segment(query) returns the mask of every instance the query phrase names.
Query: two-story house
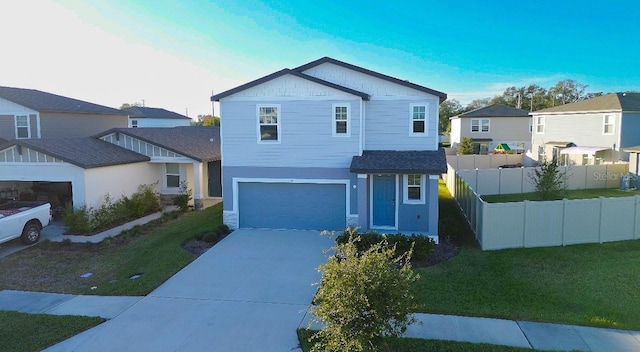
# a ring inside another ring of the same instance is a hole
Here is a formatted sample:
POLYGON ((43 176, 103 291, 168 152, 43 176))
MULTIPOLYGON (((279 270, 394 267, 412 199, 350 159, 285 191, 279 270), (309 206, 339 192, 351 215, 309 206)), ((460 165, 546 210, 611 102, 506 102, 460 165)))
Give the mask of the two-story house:
POLYGON ((506 145, 510 151, 518 153, 523 153, 531 149, 531 119, 528 111, 499 104, 495 104, 463 113, 451 118, 451 131, 450 135, 452 146, 455 147, 461 142, 462 138, 470 138, 475 154, 487 154, 495 151, 497 147, 506 145))
POLYGON ((607 163, 613 163, 621 160, 628 161, 628 154, 623 149, 640 145, 640 93, 613 93, 577 102, 536 111, 531 113, 533 120, 532 149, 532 157, 538 161, 549 160, 555 155, 561 164, 570 164, 585 165, 607 163))
POLYGON ((188 117, 165 109, 139 106, 133 106, 121 109, 121 110, 129 115, 129 123, 128 127, 132 128, 145 127, 167 127, 190 126, 192 120, 188 117))
POLYGON ((446 171, 445 151, 438 149, 438 107, 447 94, 344 62, 325 57, 293 69, 285 69, 232 89, 212 96, 211 101, 220 101, 224 222, 233 228, 243 227, 318 229, 339 230, 348 225, 387 231, 418 232, 436 236, 438 229, 438 175, 446 171))
POLYGON ((0 138, 8 139, 24 139, 86 137, 111 128, 126 128, 128 124, 128 114, 120 110, 80 100, 32 89, 17 88, 0 86, 0 138))

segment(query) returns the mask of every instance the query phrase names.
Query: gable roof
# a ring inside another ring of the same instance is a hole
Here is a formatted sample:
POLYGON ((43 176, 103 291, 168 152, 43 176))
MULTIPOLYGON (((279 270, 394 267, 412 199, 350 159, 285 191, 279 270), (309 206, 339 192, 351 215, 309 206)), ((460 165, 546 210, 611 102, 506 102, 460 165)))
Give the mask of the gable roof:
POLYGON ((351 173, 360 173, 365 174, 374 173, 425 174, 441 174, 447 171, 447 164, 444 149, 433 151, 393 151, 389 150, 373 151, 363 151, 362 156, 353 156, 350 168, 351 173))
POLYGON ((220 144, 220 131, 219 126, 179 126, 169 128, 155 127, 133 128, 117 128, 109 130, 95 136, 97 138, 113 133, 121 133, 141 140, 185 156, 201 162, 207 162, 221 159, 220 144))
POLYGON ((28 89, 0 86, 0 98, 7 100, 39 112, 54 112, 77 113, 103 114, 112 115, 125 115, 122 111, 112 108, 88 102, 53 94, 32 89, 28 89))
POLYGON ((499 104, 493 104, 488 106, 469 111, 458 115, 455 117, 464 118, 487 117, 529 117, 529 112, 525 110, 499 104))
POLYGON ((446 101, 448 94, 438 91, 413 83, 390 76, 341 61, 328 57, 324 57, 319 59, 295 68, 294 71, 303 72, 311 68, 325 63, 329 63, 349 69, 375 77, 381 79, 397 84, 440 97, 440 102, 446 101))
POLYGON ((369 94, 361 92, 319 79, 291 69, 284 69, 279 71, 242 85, 218 94, 211 96, 211 101, 218 101, 223 98, 272 80, 288 74, 316 83, 336 89, 353 95, 359 96, 364 100, 369 100, 369 94))
POLYGON ((2 145, 2 150, 15 145, 31 149, 56 158, 85 169, 116 165, 150 161, 149 157, 128 150, 107 142, 91 137, 80 137, 76 138, 40 139, 21 139, 9 141, 2 145))
POLYGON ((130 118, 145 118, 168 119, 186 119, 190 120, 190 118, 186 116, 170 111, 160 108, 143 107, 135 106, 130 107, 121 109, 124 113, 128 114, 130 118))
POLYGON ((632 93, 628 92, 624 93, 620 92, 618 93, 613 93, 576 102, 548 108, 533 112, 531 114, 559 113, 566 112, 586 112, 611 111, 640 112, 640 93, 632 93))

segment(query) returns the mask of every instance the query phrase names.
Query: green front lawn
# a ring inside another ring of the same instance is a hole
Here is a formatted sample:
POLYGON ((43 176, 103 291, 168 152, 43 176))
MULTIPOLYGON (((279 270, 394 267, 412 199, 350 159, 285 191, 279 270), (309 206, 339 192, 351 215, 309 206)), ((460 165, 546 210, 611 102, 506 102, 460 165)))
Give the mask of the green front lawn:
POLYGON ((421 312, 487 317, 640 330, 640 306, 638 299, 640 284, 638 268, 640 264, 640 241, 630 241, 545 248, 512 249, 496 251, 481 251, 473 241, 473 236, 467 226, 461 225, 457 206, 442 183, 440 184, 441 219, 449 218, 442 223, 459 227, 455 230, 443 228, 442 233, 452 232, 454 237, 463 243, 460 254, 450 260, 431 267, 416 269, 421 277, 415 288, 415 293, 422 305, 421 312))
POLYGON ((97 317, 71 316, 62 316, 38 314, 30 314, 7 311, 0 311, 0 339, 1 345, 0 350, 7 352, 19 352, 40 351, 56 343, 72 336, 101 323, 104 319, 97 317))
MULTIPOLYGON (((583 199, 603 197, 624 197, 640 195, 640 190, 623 191, 615 188, 605 188, 601 189, 591 189, 569 190, 565 190, 557 199, 567 198, 568 199, 583 199)), ((480 196, 484 201, 490 203, 519 202, 526 200, 531 201, 540 201, 542 200, 536 192, 529 193, 496 195, 486 195, 480 196)))

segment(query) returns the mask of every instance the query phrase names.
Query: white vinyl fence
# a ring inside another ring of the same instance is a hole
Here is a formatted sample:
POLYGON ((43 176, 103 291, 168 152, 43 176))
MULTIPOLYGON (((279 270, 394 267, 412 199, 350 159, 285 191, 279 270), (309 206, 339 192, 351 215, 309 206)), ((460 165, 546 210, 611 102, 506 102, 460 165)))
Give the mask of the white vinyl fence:
POLYGON ((511 164, 511 165, 524 164, 525 154, 490 154, 488 155, 446 155, 447 162, 454 170, 483 169, 498 168, 501 166, 511 164))

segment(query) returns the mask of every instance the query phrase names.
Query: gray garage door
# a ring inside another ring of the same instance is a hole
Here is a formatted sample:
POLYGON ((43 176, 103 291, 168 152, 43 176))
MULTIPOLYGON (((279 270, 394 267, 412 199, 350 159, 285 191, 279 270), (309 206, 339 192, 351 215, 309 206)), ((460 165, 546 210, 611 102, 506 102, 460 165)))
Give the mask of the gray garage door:
POLYGON ((276 228, 330 230, 340 230, 346 227, 346 211, 345 198, 346 186, 342 184, 273 183, 239 183, 239 227, 276 228))

